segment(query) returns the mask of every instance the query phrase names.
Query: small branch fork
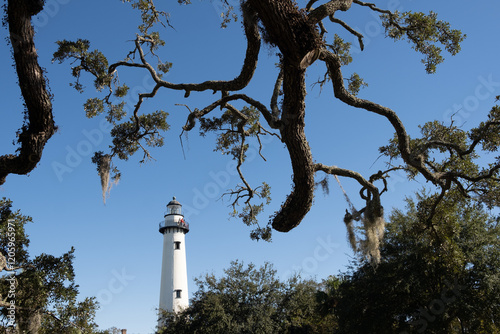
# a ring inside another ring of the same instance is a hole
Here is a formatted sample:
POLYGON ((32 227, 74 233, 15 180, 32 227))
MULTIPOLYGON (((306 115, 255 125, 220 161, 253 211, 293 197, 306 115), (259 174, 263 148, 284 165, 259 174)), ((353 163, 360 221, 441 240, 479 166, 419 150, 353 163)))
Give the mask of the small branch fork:
POLYGON ((358 38, 361 51, 365 50, 364 49, 363 35, 351 27, 346 22, 334 17, 334 16, 337 11, 346 11, 350 9, 353 3, 358 5, 367 7, 374 11, 388 16, 392 25, 403 31, 407 30, 400 26, 393 18, 393 14, 391 11, 378 8, 375 4, 356 0, 332 0, 314 9, 311 7, 319 0, 310 0, 305 8, 308 14, 309 21, 314 24, 318 24, 322 36, 327 32, 322 22, 325 18, 329 18, 331 22, 336 23, 358 38))

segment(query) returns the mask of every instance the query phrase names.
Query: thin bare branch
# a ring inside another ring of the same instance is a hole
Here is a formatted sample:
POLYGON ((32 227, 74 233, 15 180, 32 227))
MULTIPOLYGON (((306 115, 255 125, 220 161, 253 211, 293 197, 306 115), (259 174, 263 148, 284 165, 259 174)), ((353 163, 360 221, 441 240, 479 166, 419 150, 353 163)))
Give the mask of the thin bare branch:
POLYGON ((215 109, 220 106, 225 106, 226 102, 237 100, 242 100, 259 110, 264 117, 268 123, 270 127, 275 129, 279 128, 279 122, 263 104, 258 101, 251 98, 244 94, 236 94, 232 95, 227 95, 200 110, 196 109, 188 115, 188 118, 183 128, 184 130, 189 131, 195 126, 196 119, 198 119, 206 115, 215 109))
POLYGON ((328 166, 321 163, 316 163, 314 166, 315 172, 320 171, 331 175, 347 177, 351 178, 357 181, 362 187, 367 188, 370 192, 374 193, 378 193, 378 189, 371 182, 367 180, 359 173, 351 170, 340 168, 336 166, 328 166))
POLYGON ((358 39, 361 51, 363 51, 364 50, 363 35, 352 28, 343 21, 332 16, 330 16, 330 20, 335 23, 337 23, 339 24, 352 34, 356 36, 358 39))
POLYGON ((332 0, 310 11, 308 15, 308 19, 312 24, 316 24, 323 20, 324 18, 329 17, 334 15, 336 11, 340 10, 341 11, 347 11, 351 6, 354 0, 332 0))
POLYGON ((385 14, 392 15, 392 12, 388 10, 384 10, 379 8, 374 4, 373 3, 369 3, 357 0, 353 0, 353 3, 363 6, 366 6, 375 11, 380 13, 385 14))

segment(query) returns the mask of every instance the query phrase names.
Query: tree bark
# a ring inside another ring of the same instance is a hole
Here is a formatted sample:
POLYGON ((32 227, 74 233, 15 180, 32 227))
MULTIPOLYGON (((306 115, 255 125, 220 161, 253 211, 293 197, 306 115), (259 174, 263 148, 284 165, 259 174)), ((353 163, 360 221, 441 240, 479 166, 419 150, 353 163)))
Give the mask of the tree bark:
POLYGON ((284 94, 281 133, 282 139, 286 145, 289 153, 292 166, 294 187, 284 203, 273 219, 272 225, 275 230, 282 232, 287 232, 299 225, 302 220, 309 211, 313 203, 315 185, 314 180, 314 174, 315 172, 311 150, 305 135, 304 129, 305 125, 305 98, 306 94, 305 81, 305 70, 300 68, 298 64, 291 64, 285 59, 283 63, 284 71, 283 90, 284 94))
POLYGON ((47 89, 43 71, 38 62, 38 58, 34 42, 34 30, 31 24, 31 17, 40 11, 43 7, 43 2, 32 0, 8 0, 7 13, 10 37, 19 84, 25 103, 26 123, 20 130, 18 141, 20 145, 17 155, 11 154, 0 156, 0 185, 4 183, 8 174, 27 174, 33 170, 41 159, 44 146, 55 131, 55 127, 53 119, 51 97, 47 89))
POLYGON ((264 27, 264 40, 278 47, 284 57, 289 59, 292 64, 299 63, 302 59, 309 51, 317 49, 322 45, 322 41, 313 23, 309 22, 307 15, 302 11, 300 11, 296 4, 289 0, 248 0, 247 2, 254 8, 264 27))
POLYGON ((305 120, 305 99, 306 95, 305 78, 305 69, 301 68, 300 62, 307 53, 320 47, 322 42, 314 24, 310 23, 304 12, 300 11, 291 0, 248 0, 248 4, 254 8, 264 28, 264 40, 278 47, 282 54, 283 88, 283 102, 280 131, 283 141, 287 147, 292 165, 294 188, 272 220, 272 225, 275 230, 282 232, 287 232, 299 225, 302 220, 311 208, 314 195, 314 166, 311 151, 304 132, 305 120))

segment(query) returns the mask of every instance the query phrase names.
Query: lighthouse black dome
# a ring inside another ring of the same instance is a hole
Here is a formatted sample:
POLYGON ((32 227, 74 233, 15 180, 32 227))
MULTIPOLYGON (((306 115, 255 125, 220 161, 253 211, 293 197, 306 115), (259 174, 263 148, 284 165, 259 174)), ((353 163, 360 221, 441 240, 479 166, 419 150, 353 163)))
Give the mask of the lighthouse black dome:
POLYGON ((168 206, 175 205, 179 205, 181 206, 180 202, 177 201, 175 195, 172 200, 166 205, 168 206))

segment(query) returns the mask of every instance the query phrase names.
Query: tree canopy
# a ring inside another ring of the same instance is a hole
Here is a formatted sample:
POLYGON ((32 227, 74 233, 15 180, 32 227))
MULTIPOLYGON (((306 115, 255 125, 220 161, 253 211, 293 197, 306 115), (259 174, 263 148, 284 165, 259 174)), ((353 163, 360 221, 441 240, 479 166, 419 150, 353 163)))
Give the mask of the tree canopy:
POLYGON ((339 319, 339 333, 494 333, 500 332, 498 324, 500 311, 499 288, 500 269, 499 218, 492 215, 479 204, 462 198, 457 189, 451 192, 435 207, 435 195, 419 193, 416 200, 408 199, 407 211, 395 210, 391 213, 382 249, 382 260, 376 268, 365 262, 358 262, 342 278, 342 284, 330 294, 336 299, 334 310, 339 319), (429 210, 435 210, 433 218, 429 220, 429 210))
POLYGON ((211 273, 196 279, 197 290, 194 295, 190 307, 178 314, 170 313, 164 314, 164 329, 159 329, 159 333, 304 333, 327 333, 336 328, 336 322, 320 313, 320 300, 316 295, 321 288, 315 281, 302 279, 298 276, 294 276, 286 281, 281 281, 276 275, 276 271, 271 264, 267 263, 258 268, 253 264, 246 265, 235 260, 225 271, 225 275, 219 279, 211 273))
POLYGON ((32 222, 31 217, 22 215, 20 211, 12 212, 12 201, 2 198, 0 202, 0 328, 3 334, 8 328, 18 333, 90 333, 98 333, 97 326, 93 321, 98 305, 95 297, 88 297, 80 301, 77 300, 78 292, 78 286, 75 282, 75 275, 73 266, 74 248, 59 257, 47 254, 41 254, 33 258, 29 254, 28 247, 30 241, 25 231, 25 225, 32 222))

